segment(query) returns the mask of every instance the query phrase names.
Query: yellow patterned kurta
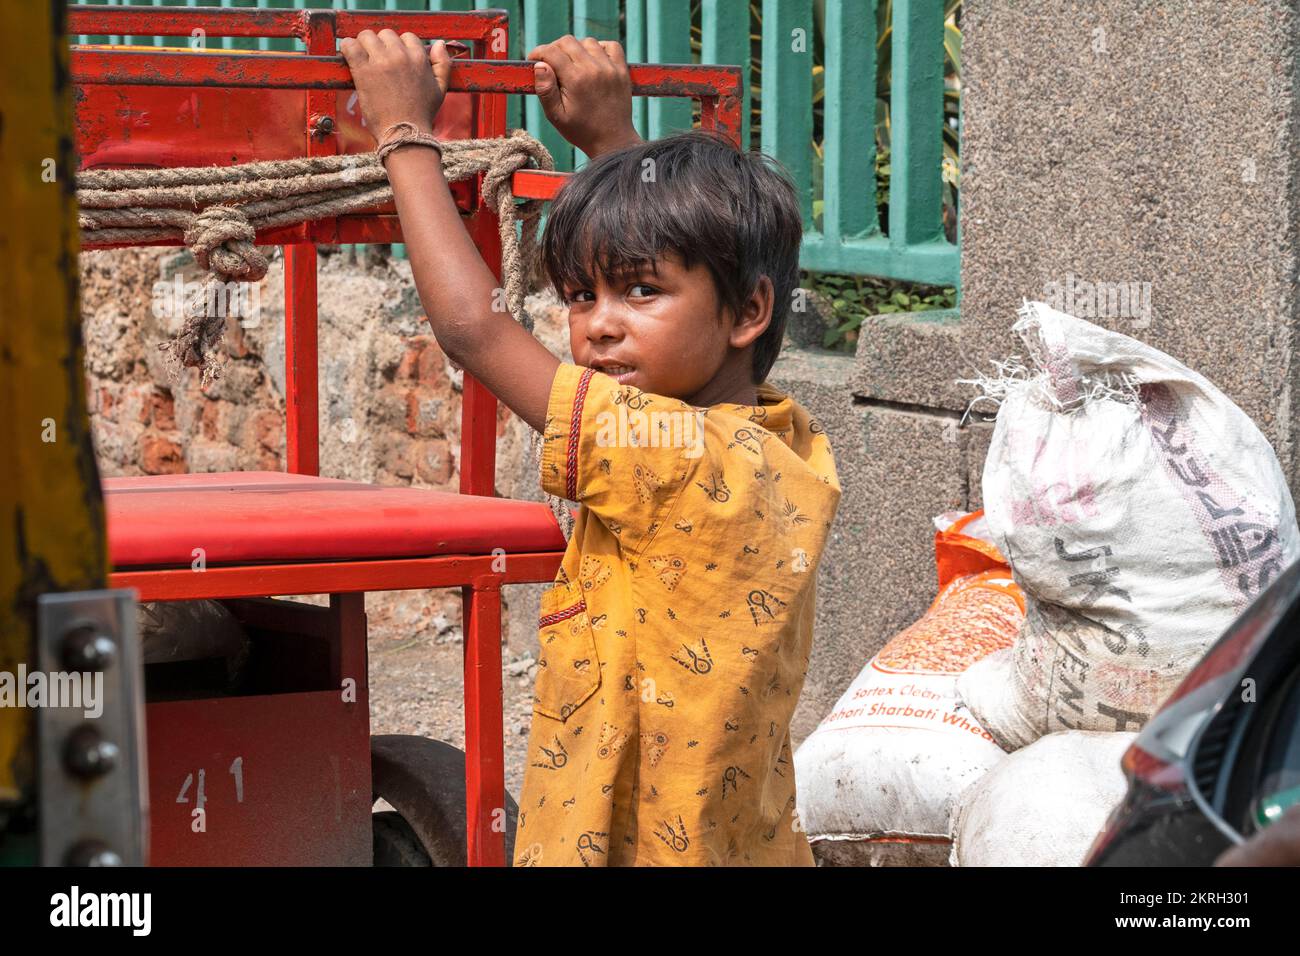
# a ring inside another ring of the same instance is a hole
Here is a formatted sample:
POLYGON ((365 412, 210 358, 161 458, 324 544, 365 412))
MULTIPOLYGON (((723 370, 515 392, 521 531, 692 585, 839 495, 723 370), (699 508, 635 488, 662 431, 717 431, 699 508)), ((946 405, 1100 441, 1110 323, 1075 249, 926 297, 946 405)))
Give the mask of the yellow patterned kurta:
POLYGON ((841 493, 827 436, 801 405, 766 384, 758 387, 760 405, 719 404, 705 409, 620 384, 603 373, 568 363, 560 365, 550 393, 540 471, 544 489, 582 505, 555 585, 543 594, 534 705, 515 845, 515 865, 813 865, 812 851, 798 823, 789 724, 805 678, 812 642, 816 571, 841 493))

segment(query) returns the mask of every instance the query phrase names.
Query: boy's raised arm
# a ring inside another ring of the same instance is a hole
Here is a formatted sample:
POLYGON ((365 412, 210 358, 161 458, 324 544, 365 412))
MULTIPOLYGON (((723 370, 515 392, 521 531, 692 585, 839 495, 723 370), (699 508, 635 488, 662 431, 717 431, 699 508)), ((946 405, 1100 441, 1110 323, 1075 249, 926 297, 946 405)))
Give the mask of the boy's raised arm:
MULTIPOLYGON (((501 301, 498 284, 467 233, 452 198, 436 150, 410 144, 393 150, 385 161, 420 301, 439 344, 447 356, 481 382, 517 415, 539 432, 543 429, 550 389, 560 362, 505 311, 494 311, 493 304, 501 301)), ((368 31, 342 41, 340 50, 350 66, 367 126, 377 138, 394 123, 409 122, 429 135, 449 79, 452 64, 444 43, 438 40, 429 51, 415 34, 384 30, 378 34, 368 31)))
POLYGON ((602 41, 589 37, 580 41, 571 34, 550 43, 539 45, 527 54, 527 59, 538 61, 535 67, 536 92, 548 119, 567 140, 591 158, 642 141, 632 123, 631 82, 623 48, 615 41, 602 41))

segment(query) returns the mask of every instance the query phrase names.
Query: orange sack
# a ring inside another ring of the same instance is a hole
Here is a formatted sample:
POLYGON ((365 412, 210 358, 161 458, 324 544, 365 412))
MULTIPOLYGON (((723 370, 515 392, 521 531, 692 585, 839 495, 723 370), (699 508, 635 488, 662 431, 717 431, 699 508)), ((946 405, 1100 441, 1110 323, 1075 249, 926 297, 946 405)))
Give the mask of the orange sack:
POLYGON ((952 843, 948 820, 956 795, 1006 757, 1003 751, 974 719, 955 694, 956 678, 974 662, 1013 643, 1024 617, 1024 599, 1003 556, 983 536, 982 511, 966 515, 947 514, 936 519, 935 545, 939 592, 924 616, 892 638, 866 665, 816 730, 803 742, 795 756, 800 819, 818 858, 827 863, 846 865, 944 865, 952 843))

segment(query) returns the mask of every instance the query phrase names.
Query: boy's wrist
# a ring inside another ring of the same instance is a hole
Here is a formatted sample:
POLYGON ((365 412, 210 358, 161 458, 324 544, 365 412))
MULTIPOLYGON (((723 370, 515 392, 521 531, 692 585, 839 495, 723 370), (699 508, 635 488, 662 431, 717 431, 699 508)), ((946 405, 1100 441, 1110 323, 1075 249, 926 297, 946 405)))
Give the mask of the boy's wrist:
POLYGON ((633 127, 625 131, 609 136, 597 139, 585 144, 575 144, 591 159, 642 142, 641 138, 633 127))

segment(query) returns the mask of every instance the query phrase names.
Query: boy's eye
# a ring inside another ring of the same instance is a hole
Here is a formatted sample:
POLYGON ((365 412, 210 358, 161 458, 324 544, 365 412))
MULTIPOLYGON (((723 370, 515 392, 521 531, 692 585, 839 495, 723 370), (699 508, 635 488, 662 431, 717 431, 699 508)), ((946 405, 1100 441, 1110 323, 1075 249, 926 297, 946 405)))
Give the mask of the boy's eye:
POLYGON ((577 290, 566 295, 565 300, 568 303, 581 302, 588 301, 587 297, 594 295, 588 290, 577 290))
POLYGON ((655 294, 657 290, 652 286, 642 283, 637 283, 630 287, 629 294, 634 297, 647 297, 655 294))

